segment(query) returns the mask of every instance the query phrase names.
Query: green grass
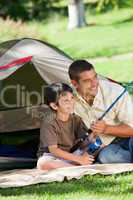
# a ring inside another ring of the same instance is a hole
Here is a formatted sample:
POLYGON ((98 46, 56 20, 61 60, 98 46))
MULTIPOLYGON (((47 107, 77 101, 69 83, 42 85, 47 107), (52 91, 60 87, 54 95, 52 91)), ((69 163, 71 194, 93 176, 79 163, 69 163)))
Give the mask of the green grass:
POLYGON ((72 31, 67 31, 67 22, 68 22, 66 18, 59 18, 59 16, 56 16, 43 25, 41 23, 39 26, 35 22, 33 26, 38 26, 40 34, 41 38, 45 37, 47 41, 55 45, 67 53, 74 58, 85 58, 101 56, 109 56, 117 54, 125 53, 133 51, 133 42, 132 38, 133 30, 133 19, 132 21, 133 13, 133 9, 122 9, 118 11, 114 11, 104 14, 98 15, 94 15, 90 14, 90 17, 87 13, 87 17, 89 25, 81 29, 76 29, 72 31))
POLYGON ((0 199, 3 200, 32 200, 30 199, 39 200, 78 200, 76 199, 83 200, 132 200, 133 198, 133 174, 131 171, 130 173, 126 173, 117 175, 107 176, 102 175, 86 176, 79 180, 64 181, 63 183, 57 183, 39 184, 37 185, 20 188, 18 188, 0 189, 0 199))
POLYGON ((117 54, 125 53, 133 51, 133 42, 132 38, 133 30, 133 9, 122 9, 118 11, 113 11, 108 13, 93 15, 88 10, 86 19, 87 17, 88 26, 81 29, 76 29, 72 31, 67 31, 67 24, 68 22, 66 18, 62 18, 62 19, 57 16, 53 19, 49 20, 49 23, 44 24, 44 26, 40 25, 39 30, 40 30, 41 38, 45 37, 50 43, 54 44, 74 58, 85 58, 101 56, 109 56, 117 54))
POLYGON ((117 60, 110 60, 109 58, 109 60, 101 62, 91 62, 93 63, 95 67, 97 72, 105 76, 121 82, 128 82, 133 81, 133 59, 117 60))
POLYGON ((0 25, 2 28, 0 34, 1 41, 5 41, 5 40, 23 37, 31 37, 44 40, 58 47, 74 58, 87 58, 101 56, 109 56, 124 53, 133 52, 133 41, 132 37, 133 33, 133 9, 129 8, 123 8, 123 9, 112 11, 102 14, 94 14, 92 10, 86 9, 86 17, 88 24, 88 26, 81 29, 76 29, 72 31, 68 31, 67 28, 68 19, 65 17, 58 14, 53 14, 49 20, 41 22, 35 21, 28 22, 24 24, 25 23, 19 22, 15 23, 10 20, 4 21, 0 20, 0 25))
POLYGON ((0 34, 0 40, 1 42, 9 40, 14 39, 25 37, 31 37, 36 38, 38 34, 38 31, 36 27, 32 27, 31 25, 29 28, 28 24, 21 22, 23 21, 18 21, 16 22, 9 19, 5 20, 2 20, 0 17, 0 25, 1 29, 0 34))
MULTIPOLYGON (((105 61, 100 62, 91 60, 93 61, 90 62, 94 65, 97 72, 98 73, 104 76, 112 79, 122 83, 127 83, 133 81, 133 57, 132 59, 126 58, 128 59, 120 60, 116 60, 108 59, 105 61)), ((128 90, 133 96, 133 87, 129 87, 128 90)))

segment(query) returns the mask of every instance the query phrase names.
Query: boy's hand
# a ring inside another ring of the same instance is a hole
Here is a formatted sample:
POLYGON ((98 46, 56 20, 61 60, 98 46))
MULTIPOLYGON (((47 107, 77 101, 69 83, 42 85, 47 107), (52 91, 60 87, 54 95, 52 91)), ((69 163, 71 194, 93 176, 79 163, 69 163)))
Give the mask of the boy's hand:
POLYGON ((94 143, 96 139, 97 135, 96 133, 92 132, 88 137, 89 144, 90 143, 94 143))
POLYGON ((107 125, 104 120, 99 120, 97 121, 93 123, 92 122, 91 128, 94 133, 105 134, 107 127, 107 125))
POLYGON ((86 152, 81 156, 79 156, 78 163, 81 165, 88 165, 93 163, 94 161, 94 156, 90 155, 86 152))

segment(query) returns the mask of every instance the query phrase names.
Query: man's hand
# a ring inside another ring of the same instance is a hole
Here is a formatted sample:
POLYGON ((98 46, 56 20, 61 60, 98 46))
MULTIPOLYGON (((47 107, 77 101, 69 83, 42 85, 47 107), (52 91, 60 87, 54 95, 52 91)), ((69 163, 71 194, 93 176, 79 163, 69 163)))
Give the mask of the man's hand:
POLYGON ((94 161, 94 156, 90 155, 89 155, 86 151, 83 155, 79 156, 78 163, 81 165, 88 165, 93 163, 94 161))
POLYGON ((107 125, 104 120, 99 120, 97 121, 93 123, 92 122, 91 128, 94 133, 99 134, 106 134, 107 125))

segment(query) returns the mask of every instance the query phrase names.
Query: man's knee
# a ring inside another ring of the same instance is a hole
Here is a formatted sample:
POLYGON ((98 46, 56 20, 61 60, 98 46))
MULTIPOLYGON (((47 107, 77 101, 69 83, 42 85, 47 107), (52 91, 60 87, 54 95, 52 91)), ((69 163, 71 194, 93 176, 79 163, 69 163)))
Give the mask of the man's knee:
POLYGON ((113 151, 111 147, 110 149, 109 147, 110 146, 106 147, 103 149, 101 151, 98 156, 97 160, 101 163, 106 163, 104 164, 112 162, 113 151))
POLYGON ((97 157, 98 162, 102 163, 106 163, 104 164, 109 163, 130 163, 132 162, 131 153, 129 151, 122 149, 119 145, 115 144, 112 144, 106 147, 99 153, 98 158, 97 157))
POLYGON ((133 152, 133 137, 131 137, 129 141, 129 147, 133 152))

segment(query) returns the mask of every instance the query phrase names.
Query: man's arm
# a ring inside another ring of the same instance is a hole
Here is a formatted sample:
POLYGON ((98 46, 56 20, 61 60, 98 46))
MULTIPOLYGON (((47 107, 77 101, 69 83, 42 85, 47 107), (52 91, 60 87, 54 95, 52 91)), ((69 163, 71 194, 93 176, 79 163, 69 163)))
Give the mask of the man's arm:
POLYGON ((58 147, 57 145, 53 145, 48 147, 49 148, 49 152, 53 154, 58 157, 63 158, 63 159, 72 161, 78 164, 83 165, 92 164, 94 160, 94 157, 90 155, 87 154, 89 153, 85 153, 82 155, 75 155, 71 153, 65 151, 59 148, 58 147))
POLYGON ((109 135, 121 137, 129 137, 133 136, 133 128, 130 126, 126 124, 122 124, 122 123, 118 125, 110 125, 106 124, 104 120, 99 120, 97 121, 91 125, 91 127, 92 131, 96 133, 96 134, 100 134, 109 135))

